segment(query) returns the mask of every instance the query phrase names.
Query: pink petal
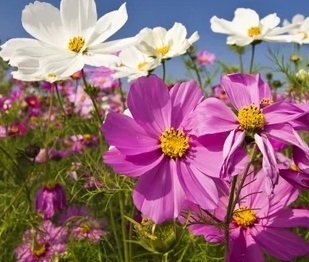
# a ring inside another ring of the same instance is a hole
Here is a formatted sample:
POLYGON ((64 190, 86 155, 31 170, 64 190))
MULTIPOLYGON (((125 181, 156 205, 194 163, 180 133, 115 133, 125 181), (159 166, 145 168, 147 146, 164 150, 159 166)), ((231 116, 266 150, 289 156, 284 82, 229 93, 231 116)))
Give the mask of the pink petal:
POLYGON ((194 225, 190 225, 189 228, 190 232, 195 235, 202 235, 205 239, 207 241, 213 243, 223 243, 224 241, 224 234, 223 230, 220 230, 220 228, 210 225, 204 224, 192 224, 194 225))
POLYGON ((283 260, 290 261, 294 258, 298 256, 302 256, 309 255, 309 246, 304 240, 292 233, 285 230, 271 228, 267 228, 267 230, 264 230, 253 236, 254 239, 259 246, 264 250, 271 255, 283 260))
POLYGON ((142 127, 135 122, 135 120, 125 115, 116 113, 109 113, 107 116, 105 121, 101 127, 101 131, 102 131, 108 144, 116 147, 122 153, 128 155, 135 155, 147 152, 153 151, 159 148, 159 137, 156 139, 152 138, 142 127))
POLYGON ((257 134, 254 135, 255 141, 256 143, 263 156, 262 165, 263 170, 265 174, 265 190, 268 195, 270 195, 273 191, 274 186, 277 184, 278 180, 279 169, 278 169, 274 151, 272 146, 268 139, 266 137, 262 137, 257 134))
POLYGON ((171 102, 169 92, 163 81, 155 75, 148 77, 142 77, 134 81, 130 88, 128 96, 128 107, 134 119, 143 126, 147 127, 147 128, 153 135, 160 134, 167 128, 171 127, 171 102))
POLYGON ((307 209, 287 209, 287 208, 281 210, 277 212, 271 217, 269 217, 268 224, 269 226, 274 227, 309 227, 309 210, 307 209))
POLYGON ((280 170, 280 176, 282 177, 288 182, 292 185, 298 188, 303 189, 309 189, 309 174, 307 173, 300 172, 296 172, 290 169, 284 169, 280 170))
POLYGON ((181 123, 182 123, 185 118, 190 114, 203 99, 203 95, 200 89, 197 85, 195 81, 187 81, 189 82, 178 83, 173 86, 170 91, 170 94, 173 111, 171 117, 172 126, 176 128, 177 127, 182 127, 181 123))
POLYGON ((176 218, 179 214, 186 200, 184 192, 178 178, 174 160, 165 160, 160 165, 141 176, 138 181, 137 185, 134 190, 133 195, 134 204, 136 205, 137 209, 141 211, 143 215, 152 219, 156 223, 160 223, 166 220, 176 218))
POLYGON ((216 186, 214 182, 211 178, 197 170, 194 166, 190 166, 180 160, 177 165, 177 170, 180 182, 188 199, 194 203, 199 205, 205 209, 215 209, 219 200, 218 193, 216 186))
POLYGON ((201 136, 207 134, 214 134, 218 133, 225 132, 235 129, 238 125, 238 121, 236 116, 229 107, 220 100, 216 98, 208 98, 200 104, 196 108, 189 118, 190 125, 193 129, 193 133, 197 135, 197 136, 201 136))
POLYGON ((164 156, 159 150, 156 150, 151 152, 138 155, 131 156, 127 156, 123 155, 120 151, 115 148, 108 150, 104 155, 104 162, 109 165, 111 165, 115 172, 129 176, 133 177, 140 176, 144 174, 150 170, 156 167, 162 160, 164 156))

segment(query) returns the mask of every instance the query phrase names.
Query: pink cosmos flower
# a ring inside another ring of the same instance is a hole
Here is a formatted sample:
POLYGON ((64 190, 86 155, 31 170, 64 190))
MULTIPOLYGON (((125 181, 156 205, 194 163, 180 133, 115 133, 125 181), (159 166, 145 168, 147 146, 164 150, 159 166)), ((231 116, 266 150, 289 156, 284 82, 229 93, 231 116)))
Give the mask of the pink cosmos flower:
POLYGON ((102 90, 107 90, 114 89, 120 86, 119 80, 116 80, 113 76, 114 71, 106 67, 101 67, 97 68, 90 68, 85 70, 86 73, 88 73, 89 79, 89 83, 102 90))
POLYGON ((305 189, 309 189, 309 156, 304 154, 299 148, 295 147, 293 147, 293 156, 294 162, 292 160, 289 166, 290 167, 280 169, 280 175, 286 180, 293 185, 297 187, 305 189))
POLYGON ((8 127, 8 128, 7 132, 8 136, 22 136, 27 132, 27 128, 26 127, 23 123, 19 122, 15 122, 17 123, 11 123, 8 127))
POLYGON ((203 66, 208 65, 209 65, 213 64, 216 58, 215 54, 207 51, 205 50, 197 52, 197 57, 196 59, 198 64, 203 66))
POLYGON ((67 248, 66 242, 67 240, 67 229, 63 227, 55 227, 50 221, 46 220, 38 229, 34 229, 28 230, 24 233, 23 239, 23 243, 17 247, 15 251, 16 257, 18 262, 43 262, 54 261, 55 258, 64 254, 67 248))
POLYGON ((198 128, 198 135, 209 134, 216 134, 224 132, 230 132, 225 142, 223 153, 224 160, 221 172, 221 177, 229 180, 230 176, 226 171, 231 157, 235 154, 235 150, 242 146, 246 137, 251 137, 257 145, 263 156, 263 169, 266 175, 266 190, 270 194, 278 179, 279 170, 276 161, 274 149, 270 140, 273 139, 287 144, 291 144, 303 150, 305 154, 309 154, 309 148, 296 132, 290 122, 298 117, 300 113, 299 107, 283 101, 273 102, 269 86, 263 82, 259 75, 236 74, 223 76, 220 84, 226 93, 234 109, 237 113, 236 114, 223 102, 215 98, 208 98, 198 107, 192 120, 198 128))
POLYGON ((149 77, 142 77, 135 81, 130 88, 128 96, 128 107, 133 117, 117 113, 109 113, 101 129, 105 136, 106 140, 112 147, 104 156, 104 161, 113 167, 116 172, 132 177, 138 177, 138 181, 133 194, 134 203, 144 216, 151 218, 154 222, 159 223, 167 219, 176 218, 183 207, 187 198, 196 203, 201 198, 205 199, 204 208, 211 209, 217 207, 218 195, 215 182, 211 177, 218 177, 220 166, 222 162, 222 147, 225 136, 219 135, 207 136, 200 138, 196 133, 197 126, 192 125, 187 121, 189 116, 194 117, 194 111, 204 97, 194 81, 187 82, 174 85, 169 91, 162 80, 155 76, 149 77))
POLYGON ((47 185, 39 189, 36 195, 35 207, 36 211, 42 213, 45 219, 48 219, 52 217, 56 214, 56 212, 63 210, 66 206, 66 198, 65 193, 61 185, 60 184, 57 184, 53 185, 47 185))
MULTIPOLYGON (((286 207, 295 200, 299 195, 297 190, 283 179, 279 177, 279 183, 274 189, 274 194, 270 197, 263 191, 264 187, 264 174, 260 173, 255 177, 249 175, 245 183, 246 185, 241 192, 240 197, 241 201, 236 205, 230 226, 230 251, 228 261, 235 262, 243 262, 247 261, 254 262, 260 262, 264 261, 263 253, 267 253, 281 260, 290 261, 295 257, 309 255, 309 245, 302 239, 286 229, 287 228, 300 226, 305 227, 309 226, 309 209, 293 209, 286 207)), ((189 226, 189 230, 196 235, 203 235, 206 241, 217 243, 224 243, 224 228, 213 225, 196 222, 196 217, 204 217, 204 221, 211 219, 201 211, 197 211, 192 219, 195 223, 189 226)), ((219 220, 224 221, 228 202, 228 189, 226 196, 221 198, 218 206, 213 213, 219 220)))

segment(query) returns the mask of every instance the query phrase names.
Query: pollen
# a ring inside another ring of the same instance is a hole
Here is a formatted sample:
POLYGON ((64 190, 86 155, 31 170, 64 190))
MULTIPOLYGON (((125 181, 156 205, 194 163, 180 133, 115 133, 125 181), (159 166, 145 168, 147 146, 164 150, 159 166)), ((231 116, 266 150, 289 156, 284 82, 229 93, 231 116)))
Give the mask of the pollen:
POLYGON ((160 139, 160 146, 163 153, 167 156, 174 159, 183 157, 189 147, 189 138, 182 130, 171 128, 167 128, 161 135, 159 141, 160 139))
POLYGON ((261 28, 259 27, 250 27, 248 30, 248 36, 251 37, 259 36, 261 33, 261 28))
POLYGON ((257 222, 257 218, 255 213, 253 210, 246 207, 240 207, 240 208, 234 211, 233 214, 233 221, 236 222, 237 225, 243 228, 246 228, 251 227, 257 222))
POLYGON ((264 115, 261 109, 253 104, 249 105, 251 106, 241 108, 238 113, 238 119, 240 127, 240 128, 248 132, 255 132, 263 128, 265 124, 265 120, 264 115))
POLYGON ((78 53, 82 50, 85 44, 85 39, 83 37, 79 36, 75 36, 71 38, 70 38, 68 42, 68 49, 71 51, 78 53))
POLYGON ((170 46, 168 45, 163 46, 158 48, 156 48, 156 51, 161 55, 159 56, 164 56, 169 52, 170 48, 170 46))
POLYGON ((34 247, 32 249, 32 253, 37 257, 39 257, 45 254, 46 250, 46 245, 43 243, 35 243, 34 247))
POLYGON ((305 40, 309 37, 308 33, 304 31, 300 31, 299 33, 303 35, 303 40, 305 40))
POLYGON ((291 162, 290 169, 296 172, 300 172, 300 170, 297 165, 293 162, 292 164, 291 162))
POLYGON ((264 98, 260 101, 260 105, 263 106, 271 105, 273 102, 270 98, 264 98))
POLYGON ((137 67, 139 70, 143 70, 144 68, 148 63, 145 61, 141 62, 137 65, 137 67))

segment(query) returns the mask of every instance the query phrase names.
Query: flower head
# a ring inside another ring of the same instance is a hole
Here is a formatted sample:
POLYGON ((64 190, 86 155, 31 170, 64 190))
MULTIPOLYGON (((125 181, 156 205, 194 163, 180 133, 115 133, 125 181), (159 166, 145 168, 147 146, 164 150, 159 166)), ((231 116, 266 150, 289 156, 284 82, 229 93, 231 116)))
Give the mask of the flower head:
POLYGON ((229 45, 233 45, 244 46, 261 41, 282 42, 290 42, 296 39, 295 37, 290 35, 282 35, 288 32, 293 26, 282 27, 278 27, 280 22, 280 18, 274 13, 260 19, 258 14, 254 10, 247 8, 239 8, 235 10, 234 17, 232 21, 228 21, 224 19, 219 18, 215 16, 210 19, 212 32, 213 31, 217 33, 228 34, 227 43, 229 45))
MULTIPOLYGON (((218 177, 219 166, 222 161, 222 142, 226 136, 222 135, 205 137, 201 139, 196 133, 197 126, 192 125, 188 120, 190 116, 194 117, 194 112, 204 97, 194 81, 174 85, 169 91, 165 85, 157 76, 151 76, 147 78, 140 78, 131 85, 128 97, 128 107, 131 113, 132 117, 121 114, 109 113, 101 129, 108 143, 113 146, 104 156, 104 161, 113 167, 116 172, 133 177, 138 177, 137 185, 133 193, 134 202, 137 207, 145 216, 151 218, 156 224, 177 217, 187 198, 194 202, 201 198, 205 199, 204 208, 213 208, 217 205, 218 195, 215 183, 211 177, 218 177)), ((240 153, 239 158, 244 155, 240 153)))
POLYGON ((208 65, 209 65, 213 64, 216 58, 215 54, 207 51, 208 50, 205 50, 197 52, 197 57, 196 59, 198 64, 203 66, 208 65))
POLYGON ((84 65, 99 66, 107 66, 115 63, 117 57, 111 54, 125 46, 134 42, 134 38, 112 41, 103 43, 123 26, 127 19, 126 7, 124 3, 118 10, 109 13, 97 20, 96 4, 94 0, 62 0, 60 4, 60 10, 53 6, 47 3, 37 1, 26 6, 22 13, 22 24, 26 31, 37 39, 11 39, 4 44, 0 53, 1 57, 12 65, 17 67, 18 71, 14 73, 14 77, 19 79, 31 81, 42 80, 46 80, 52 82, 61 79, 69 77, 84 67, 84 65))

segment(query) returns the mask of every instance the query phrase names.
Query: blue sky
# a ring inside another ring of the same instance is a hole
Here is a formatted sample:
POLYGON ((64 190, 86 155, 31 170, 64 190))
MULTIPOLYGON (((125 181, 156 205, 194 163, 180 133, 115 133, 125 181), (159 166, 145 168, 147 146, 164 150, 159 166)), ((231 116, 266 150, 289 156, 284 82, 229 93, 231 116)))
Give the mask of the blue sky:
MULTIPOLYGON (((172 26, 174 22, 181 22, 186 26, 189 34, 198 31, 200 35, 200 39, 197 43, 199 49, 206 49, 217 54, 218 58, 235 64, 238 62, 237 58, 234 54, 230 52, 225 43, 226 36, 214 33, 210 30, 210 18, 215 15, 221 18, 232 20, 235 9, 239 7, 245 7, 255 9, 261 18, 271 13, 276 12, 281 19, 286 19, 291 20, 292 16, 299 13, 309 17, 309 7, 308 0, 203 0, 100 0, 96 0, 99 17, 108 12, 117 9, 122 3, 127 2, 127 8, 129 17, 128 21, 125 25, 113 38, 115 39, 125 37, 132 36, 139 32, 143 27, 149 27, 162 26, 168 28, 172 26)), ((0 39, 3 42, 10 38, 21 37, 28 37, 21 24, 21 14, 22 10, 31 0, 0 0, 0 39)), ((268 44, 263 44, 257 47, 256 61, 261 64, 265 64, 269 62, 267 55, 267 50, 268 46, 274 49, 282 48, 283 47, 287 50, 291 49, 290 45, 268 44)), ((168 64, 169 69, 172 74, 179 74, 183 73, 183 66, 177 60, 168 64)), ((59 8, 60 0, 44 0, 59 8)), ((249 61, 249 56, 244 58, 249 61)), ((309 47, 305 47, 307 52, 309 47)))

